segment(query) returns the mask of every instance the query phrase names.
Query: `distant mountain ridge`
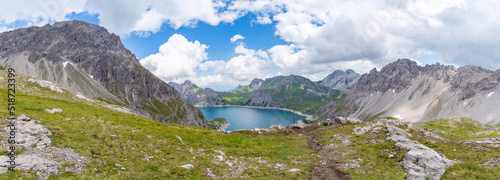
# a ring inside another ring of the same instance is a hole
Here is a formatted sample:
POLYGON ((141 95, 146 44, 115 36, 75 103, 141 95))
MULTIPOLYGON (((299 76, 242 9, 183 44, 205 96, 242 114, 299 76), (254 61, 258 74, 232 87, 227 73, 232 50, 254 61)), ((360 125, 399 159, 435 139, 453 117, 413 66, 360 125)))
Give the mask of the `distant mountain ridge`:
POLYGON ((183 84, 169 83, 180 92, 181 96, 189 102, 196 105, 204 105, 208 106, 219 105, 240 105, 264 107, 272 107, 293 109, 299 111, 312 114, 325 101, 340 101, 346 95, 339 90, 335 90, 325 86, 320 85, 306 78, 299 76, 292 75, 288 76, 280 76, 269 78, 265 80, 259 79, 254 79, 248 86, 240 86, 233 91, 225 92, 216 92, 216 97, 212 89, 202 89, 188 81, 184 82, 183 84))
POLYGON ((141 66, 134 54, 125 48, 121 42, 119 37, 110 33, 102 27, 77 20, 68 22, 59 22, 41 27, 31 27, 8 32, 0 33, 0 41, 2 45, 0 49, 0 65, 7 67, 13 67, 17 72, 26 74, 53 82, 73 91, 80 92, 89 97, 130 108, 134 113, 144 117, 164 122, 198 126, 207 126, 207 122, 201 111, 183 100, 176 90, 141 66))
POLYGON ((322 80, 318 82, 321 85, 329 87, 333 89, 342 90, 340 91, 348 92, 352 87, 359 79, 362 76, 353 70, 349 69, 345 71, 339 70, 337 70, 330 74, 322 80))
POLYGON ((175 88, 180 94, 182 98, 188 102, 189 103, 195 105, 212 106, 218 104, 218 95, 216 91, 210 88, 202 88, 196 85, 190 81, 188 80, 187 80, 180 84, 173 82, 169 82, 168 84, 175 88))
POLYGON ((482 123, 494 125, 500 123, 500 106, 496 106, 500 101, 499 85, 500 79, 500 69, 494 72, 477 66, 463 66, 459 68, 437 64, 423 66, 418 66, 415 61, 407 59, 400 59, 385 66, 379 71, 373 69, 368 74, 364 74, 353 87, 343 102, 339 105, 324 113, 322 117, 331 118, 338 116, 348 116, 368 120, 383 116, 396 117, 407 122, 416 123, 430 119, 458 117, 462 116, 469 117, 482 123))

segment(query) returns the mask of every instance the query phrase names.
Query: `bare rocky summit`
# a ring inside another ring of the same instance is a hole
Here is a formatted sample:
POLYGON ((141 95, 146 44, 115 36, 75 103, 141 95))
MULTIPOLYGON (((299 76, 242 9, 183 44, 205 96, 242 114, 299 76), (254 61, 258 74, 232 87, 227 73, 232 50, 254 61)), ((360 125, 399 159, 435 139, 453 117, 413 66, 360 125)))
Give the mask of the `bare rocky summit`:
POLYGON ((336 116, 346 116, 359 118, 363 120, 379 117, 395 117, 405 122, 416 123, 429 119, 459 117, 469 117, 482 123, 494 125, 500 123, 500 107, 491 105, 500 103, 499 85, 500 79, 500 71, 494 72, 481 67, 473 66, 463 66, 459 68, 437 64, 422 66, 417 65, 415 61, 407 59, 401 59, 385 66, 379 72, 375 69, 363 75, 353 87, 343 102, 323 114, 323 117, 332 119, 336 116))
POLYGON ((359 79, 362 76, 353 70, 349 69, 345 71, 339 70, 334 71, 334 72, 323 79, 322 81, 318 82, 321 85, 329 87, 333 89, 342 90, 340 91, 348 92, 354 85, 359 79))
POLYGON ((197 126, 207 126, 207 122, 201 111, 183 100, 175 89, 141 66, 134 54, 124 47, 117 35, 110 33, 102 27, 77 20, 68 22, 58 22, 52 25, 46 25, 42 27, 32 27, 6 32, 0 34, 0 66, 14 68, 17 72, 29 75, 55 83, 72 91, 79 92, 88 97, 123 106, 132 110, 135 114, 163 122, 197 126))

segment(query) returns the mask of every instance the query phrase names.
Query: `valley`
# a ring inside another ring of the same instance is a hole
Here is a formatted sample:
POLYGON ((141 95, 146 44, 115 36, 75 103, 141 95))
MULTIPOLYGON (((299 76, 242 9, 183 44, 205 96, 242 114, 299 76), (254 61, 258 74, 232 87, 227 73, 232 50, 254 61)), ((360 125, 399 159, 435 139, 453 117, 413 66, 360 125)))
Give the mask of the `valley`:
POLYGON ((182 83, 166 82, 141 65, 135 55, 125 48, 118 36, 99 26, 80 21, 66 21, 40 27, 32 27, 0 33, 0 94, 7 106, 12 81, 6 69, 15 68, 15 116, 6 108, 0 109, 0 122, 3 129, 0 140, 0 179, 194 179, 219 178, 286 179, 500 179, 500 106, 500 70, 492 71, 479 66, 468 65, 459 67, 439 64, 420 66, 412 59, 399 59, 386 65, 379 70, 375 68, 361 75, 352 70, 336 70, 322 80, 316 82, 302 76, 292 74, 252 80, 248 85, 241 85, 232 91, 218 92, 209 88, 203 88, 187 80, 182 83), (255 115, 263 126, 225 130, 230 124, 245 123, 240 116, 251 116, 245 111, 233 112, 235 118, 208 116, 195 106, 210 108, 262 108, 255 115), (303 123, 290 123, 290 111, 309 116, 303 123), (19 135, 14 143, 9 143, 12 123, 16 121, 19 135), (15 172, 8 170, 12 151, 17 155, 15 172), (262 113, 265 109, 270 114, 284 114, 285 118, 281 119, 262 113))

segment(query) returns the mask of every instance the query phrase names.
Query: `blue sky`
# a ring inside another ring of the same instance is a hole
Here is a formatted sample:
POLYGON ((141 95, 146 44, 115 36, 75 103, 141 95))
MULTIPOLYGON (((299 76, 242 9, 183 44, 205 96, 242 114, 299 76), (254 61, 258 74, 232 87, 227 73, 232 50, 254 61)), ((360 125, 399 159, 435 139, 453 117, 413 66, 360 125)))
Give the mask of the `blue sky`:
POLYGON ((423 65, 438 63, 458 66, 467 65, 479 65, 492 70, 500 68, 500 53, 496 49, 500 44, 498 33, 500 26, 499 15, 500 2, 487 0, 478 2, 462 0, 379 1, 359 0, 350 1, 336 0, 329 1, 317 0, 304 1, 296 0, 172 0, 168 1, 138 0, 52 0, 46 1, 24 0, 4 3, 0 8, 0 32, 31 26, 41 26, 47 23, 77 19, 102 26, 121 37, 123 44, 135 54, 143 66, 165 81, 183 82, 188 79, 201 86, 223 91, 233 89, 240 84, 245 85, 255 78, 266 78, 278 75, 301 75, 314 80, 320 80, 335 70, 353 69, 363 74, 374 68, 379 68, 400 58, 411 58, 423 65))

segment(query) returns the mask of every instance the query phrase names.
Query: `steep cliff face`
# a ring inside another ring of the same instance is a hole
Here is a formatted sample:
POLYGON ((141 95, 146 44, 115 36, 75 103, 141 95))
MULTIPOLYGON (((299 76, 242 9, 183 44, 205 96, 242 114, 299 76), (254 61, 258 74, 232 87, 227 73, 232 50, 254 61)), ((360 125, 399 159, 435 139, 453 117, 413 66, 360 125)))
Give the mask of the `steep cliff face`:
POLYGON ((73 21, 69 22, 59 22, 52 25, 46 25, 42 27, 30 27, 0 34, 0 65, 7 67, 14 67, 16 71, 53 82, 73 91, 77 91, 87 96, 111 103, 120 105, 130 108, 138 115, 164 122, 198 126, 207 126, 207 122, 201 111, 183 100, 176 90, 141 66, 134 54, 124 47, 118 36, 111 34, 105 29, 99 26, 80 21, 73 21))
POLYGON ((321 85, 325 86, 342 91, 347 92, 351 89, 354 84, 358 81, 361 76, 361 75, 357 73, 351 69, 349 69, 345 71, 339 70, 334 71, 334 72, 323 79, 322 81, 318 82, 321 85))
POLYGON ((341 104, 324 113, 324 117, 332 118, 337 115, 355 117, 367 120, 376 117, 392 116, 407 122, 417 123, 423 120, 438 118, 447 118, 461 116, 470 117, 480 122, 494 125, 500 122, 500 107, 495 105, 500 103, 500 96, 498 92, 500 79, 500 71, 493 72, 482 67, 470 66, 465 66, 458 68, 438 64, 422 66, 418 66, 413 60, 401 59, 384 67, 379 72, 375 69, 363 75, 341 104))

